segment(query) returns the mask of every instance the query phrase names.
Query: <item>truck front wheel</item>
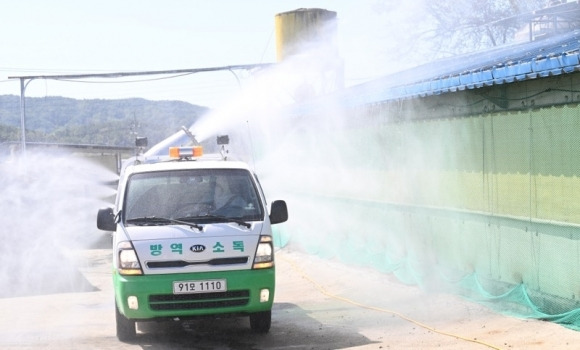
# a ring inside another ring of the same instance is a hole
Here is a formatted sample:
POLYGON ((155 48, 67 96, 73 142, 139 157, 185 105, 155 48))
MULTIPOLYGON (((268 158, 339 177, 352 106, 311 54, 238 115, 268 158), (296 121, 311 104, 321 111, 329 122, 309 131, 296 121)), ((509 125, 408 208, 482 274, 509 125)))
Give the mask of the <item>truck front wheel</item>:
POLYGON ((124 342, 134 340, 136 337, 136 322, 132 320, 128 319, 123 315, 120 312, 115 302, 116 326, 116 333, 119 340, 124 342))
POLYGON ((271 325, 271 310, 267 311, 250 314, 250 326, 253 331, 257 333, 268 333, 270 329, 271 325))

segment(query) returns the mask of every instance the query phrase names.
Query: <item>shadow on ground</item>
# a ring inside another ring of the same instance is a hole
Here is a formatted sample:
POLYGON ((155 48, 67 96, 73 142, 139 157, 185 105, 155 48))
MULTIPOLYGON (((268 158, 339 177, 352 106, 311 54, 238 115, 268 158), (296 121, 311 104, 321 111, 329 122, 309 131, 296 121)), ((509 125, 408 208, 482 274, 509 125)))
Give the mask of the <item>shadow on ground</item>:
POLYGON ((364 345, 372 343, 369 339, 360 334, 354 328, 325 326, 320 322, 310 316, 310 312, 290 303, 276 303, 273 308, 272 327, 268 334, 257 334, 251 331, 248 318, 202 319, 190 321, 163 323, 138 323, 139 334, 137 340, 131 343, 148 350, 191 349, 202 350, 219 349, 226 350, 230 349, 243 350, 276 349, 338 349, 364 345))

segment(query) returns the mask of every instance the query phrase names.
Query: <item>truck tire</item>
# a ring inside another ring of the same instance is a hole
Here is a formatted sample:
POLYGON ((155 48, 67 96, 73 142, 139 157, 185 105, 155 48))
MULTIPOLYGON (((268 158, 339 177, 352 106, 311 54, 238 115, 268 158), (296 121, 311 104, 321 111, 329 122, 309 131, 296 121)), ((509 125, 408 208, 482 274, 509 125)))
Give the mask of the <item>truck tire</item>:
POLYGON ((136 321, 128 319, 123 315, 120 312, 115 302, 116 326, 116 335, 119 340, 124 342, 131 341, 136 339, 136 321))
POLYGON ((250 314, 250 327, 254 332, 264 334, 269 332, 271 325, 271 310, 267 311, 250 314))

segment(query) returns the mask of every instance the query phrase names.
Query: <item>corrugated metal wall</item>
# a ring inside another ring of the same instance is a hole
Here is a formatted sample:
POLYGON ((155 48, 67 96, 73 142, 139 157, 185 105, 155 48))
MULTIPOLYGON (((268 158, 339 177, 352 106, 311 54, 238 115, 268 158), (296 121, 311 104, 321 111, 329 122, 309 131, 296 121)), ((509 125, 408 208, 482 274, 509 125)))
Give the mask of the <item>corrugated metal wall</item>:
POLYGON ((545 297, 562 298, 574 304, 580 295, 580 279, 575 275, 580 267, 580 119, 580 104, 452 118, 380 123, 346 128, 336 127, 310 134, 302 129, 294 135, 297 145, 303 144, 309 150, 330 151, 310 153, 307 157, 297 157, 295 180, 287 186, 296 196, 292 206, 293 217, 304 219, 318 213, 317 219, 288 222, 291 239, 315 254, 338 257, 348 262, 372 266, 381 270, 395 273, 403 282, 424 285, 440 285, 445 278, 456 279, 475 273, 481 280, 489 280, 489 291, 497 291, 497 285, 522 285, 538 296, 537 305, 543 304, 545 297))

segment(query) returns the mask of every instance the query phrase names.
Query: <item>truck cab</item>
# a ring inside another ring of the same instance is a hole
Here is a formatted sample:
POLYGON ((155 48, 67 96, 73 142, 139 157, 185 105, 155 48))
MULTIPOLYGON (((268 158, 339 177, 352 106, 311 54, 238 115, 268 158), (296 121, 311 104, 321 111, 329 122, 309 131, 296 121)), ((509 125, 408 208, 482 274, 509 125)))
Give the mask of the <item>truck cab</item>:
POLYGON ((97 228, 113 232, 113 276, 115 299, 117 337, 124 342, 136 338, 136 321, 181 320, 197 317, 249 316, 251 329, 259 333, 268 333, 271 323, 271 312, 275 290, 275 259, 271 225, 285 222, 288 217, 287 205, 283 200, 273 201, 269 207, 257 177, 247 164, 217 156, 204 156, 200 146, 170 148, 170 157, 125 167, 120 177, 115 207, 100 209, 97 216, 97 228))

